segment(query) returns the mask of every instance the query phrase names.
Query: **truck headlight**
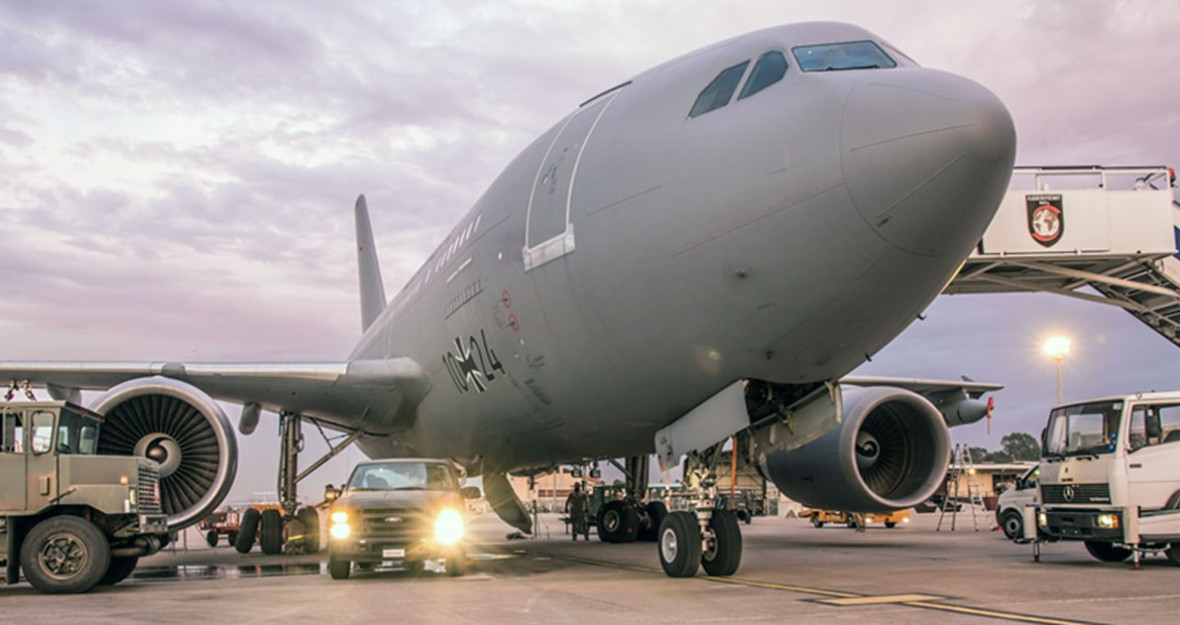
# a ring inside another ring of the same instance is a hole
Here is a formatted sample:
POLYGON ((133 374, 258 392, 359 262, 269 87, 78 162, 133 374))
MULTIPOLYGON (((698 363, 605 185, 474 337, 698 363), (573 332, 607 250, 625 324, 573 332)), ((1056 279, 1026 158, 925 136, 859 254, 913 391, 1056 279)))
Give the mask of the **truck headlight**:
POLYGON ((464 530, 463 519, 457 510, 449 508, 442 511, 437 518, 435 524, 435 539, 440 543, 446 545, 452 545, 457 543, 463 538, 464 530))
POLYGON ((1099 514, 1097 518, 1097 523, 1100 528, 1109 529, 1117 529, 1119 526, 1119 520, 1117 514, 1099 514))
POLYGON ((339 510, 330 514, 331 525, 330 530, 330 536, 335 539, 343 539, 348 538, 351 532, 351 528, 348 524, 348 512, 339 510))
POLYGON ((1037 521, 1038 525, 1043 526, 1041 527, 1047 526, 1047 516, 1045 512, 1039 512, 1037 515, 1037 521))

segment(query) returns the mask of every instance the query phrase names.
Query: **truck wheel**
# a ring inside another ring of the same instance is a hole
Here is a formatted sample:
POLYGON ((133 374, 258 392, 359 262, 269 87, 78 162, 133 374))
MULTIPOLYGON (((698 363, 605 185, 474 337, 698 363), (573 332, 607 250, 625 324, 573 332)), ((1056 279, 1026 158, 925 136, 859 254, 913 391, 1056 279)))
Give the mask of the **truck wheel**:
POLYGON ((660 562, 666 574, 671 577, 693 577, 701 566, 701 538, 700 527, 694 514, 683 511, 676 511, 666 516, 659 529, 658 550, 660 562))
POLYGON ((855 519, 850 515, 849 515, 846 521, 846 525, 848 528, 855 529, 857 526, 855 519))
POLYGON ((812 516, 812 523, 815 528, 822 528, 824 525, 824 520, 823 522, 818 514, 812 516))
POLYGON ((702 553, 701 564, 707 574, 714 576, 729 576, 736 572, 741 562, 743 545, 741 533, 737 518, 732 512, 724 510, 714 510, 710 520, 710 526, 716 538, 709 550, 702 553))
POLYGON ((106 573, 98 584, 101 585, 115 585, 129 577, 137 566, 138 560, 138 556, 112 556, 110 564, 106 573))
POLYGON ((895 528, 897 524, 897 522, 893 521, 885 521, 884 524, 885 528, 890 529, 895 528))
POLYGON ((215 530, 210 530, 206 535, 206 541, 209 547, 212 548, 216 547, 218 540, 218 532, 215 530))
POLYGON ((1104 562, 1120 562, 1125 560, 1131 556, 1131 550, 1124 548, 1118 547, 1110 543, 1098 541, 1085 541, 1085 545, 1088 552, 1095 558, 1104 562))
POLYGON ((638 528, 638 514, 634 506, 622 501, 615 500, 605 504, 598 521, 599 536, 606 542, 615 543, 635 542, 638 528))
POLYGON ((269 555, 276 555, 282 553, 283 537, 282 533, 283 527, 283 522, 282 515, 279 510, 271 508, 261 512, 261 521, 260 546, 263 553, 269 555))
POLYGON ((660 501, 652 501, 645 505, 645 510, 649 523, 648 527, 640 527, 638 540, 655 542, 657 540, 659 527, 664 517, 668 514, 667 509, 664 503, 660 501))
POLYGON ((335 580, 346 579, 350 576, 351 562, 346 559, 339 559, 333 555, 329 555, 328 568, 330 577, 335 580))
POLYGON ((306 553, 318 553, 320 549, 320 533, 319 516, 315 509, 309 507, 305 507, 298 510, 295 517, 304 525, 304 543, 306 553))
POLYGON ((457 577, 465 575, 467 571, 467 561, 466 548, 458 549, 455 555, 446 558, 445 563, 445 570, 448 576, 457 577))
POLYGON ((261 515, 257 509, 249 508, 243 512, 241 516, 238 534, 234 543, 235 549, 240 553, 244 554, 249 552, 253 548, 256 538, 261 515))
POLYGON ((1005 512, 1002 519, 1001 526, 1006 537, 1011 540, 1017 540, 1023 537, 1024 532, 1023 527, 1023 520, 1021 514, 1013 509, 1005 512))
POLYGON ((79 517, 65 515, 50 518, 39 523, 27 534, 20 553, 20 562, 25 576, 32 586, 45 593, 79 593, 88 591, 98 583, 106 573, 111 561, 109 544, 105 535, 98 528, 88 521, 79 517))

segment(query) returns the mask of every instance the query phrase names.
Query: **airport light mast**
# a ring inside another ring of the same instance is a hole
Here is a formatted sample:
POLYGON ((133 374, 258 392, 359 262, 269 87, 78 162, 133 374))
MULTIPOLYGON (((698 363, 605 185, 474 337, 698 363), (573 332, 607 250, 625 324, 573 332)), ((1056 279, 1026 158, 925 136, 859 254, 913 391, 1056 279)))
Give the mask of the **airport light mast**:
POLYGON ((1058 336, 1048 338, 1043 347, 1043 351, 1050 359, 1056 363, 1056 381, 1057 403, 1058 405, 1062 404, 1061 375, 1061 363, 1065 356, 1070 352, 1071 346, 1071 341, 1069 338, 1058 336))

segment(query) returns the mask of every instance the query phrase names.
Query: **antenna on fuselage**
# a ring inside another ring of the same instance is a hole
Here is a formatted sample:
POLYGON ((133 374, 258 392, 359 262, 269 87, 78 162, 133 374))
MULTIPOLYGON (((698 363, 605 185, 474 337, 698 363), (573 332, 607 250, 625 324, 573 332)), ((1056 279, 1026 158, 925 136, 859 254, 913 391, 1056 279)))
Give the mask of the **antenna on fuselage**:
POLYGON ((359 285, 362 320, 362 331, 366 330, 381 313, 387 304, 373 237, 365 196, 362 194, 357 198, 355 206, 356 239, 357 243, 359 285))

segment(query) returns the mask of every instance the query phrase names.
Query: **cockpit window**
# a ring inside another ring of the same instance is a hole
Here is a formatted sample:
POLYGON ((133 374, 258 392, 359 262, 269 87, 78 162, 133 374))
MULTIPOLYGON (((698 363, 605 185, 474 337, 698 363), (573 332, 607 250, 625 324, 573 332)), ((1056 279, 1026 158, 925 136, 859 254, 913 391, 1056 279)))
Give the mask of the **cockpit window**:
POLYGON ((690 112, 688 117, 693 118, 724 106, 728 104, 751 61, 747 61, 723 70, 699 95, 690 112))
POLYGON ((740 100, 755 94, 781 80, 786 73, 788 65, 783 53, 777 50, 763 54, 757 61, 738 98, 740 100))
POLYGON ((887 68, 896 67, 896 62, 885 53, 874 41, 857 41, 851 42, 796 47, 791 49, 802 70, 806 72, 819 71, 887 68))

